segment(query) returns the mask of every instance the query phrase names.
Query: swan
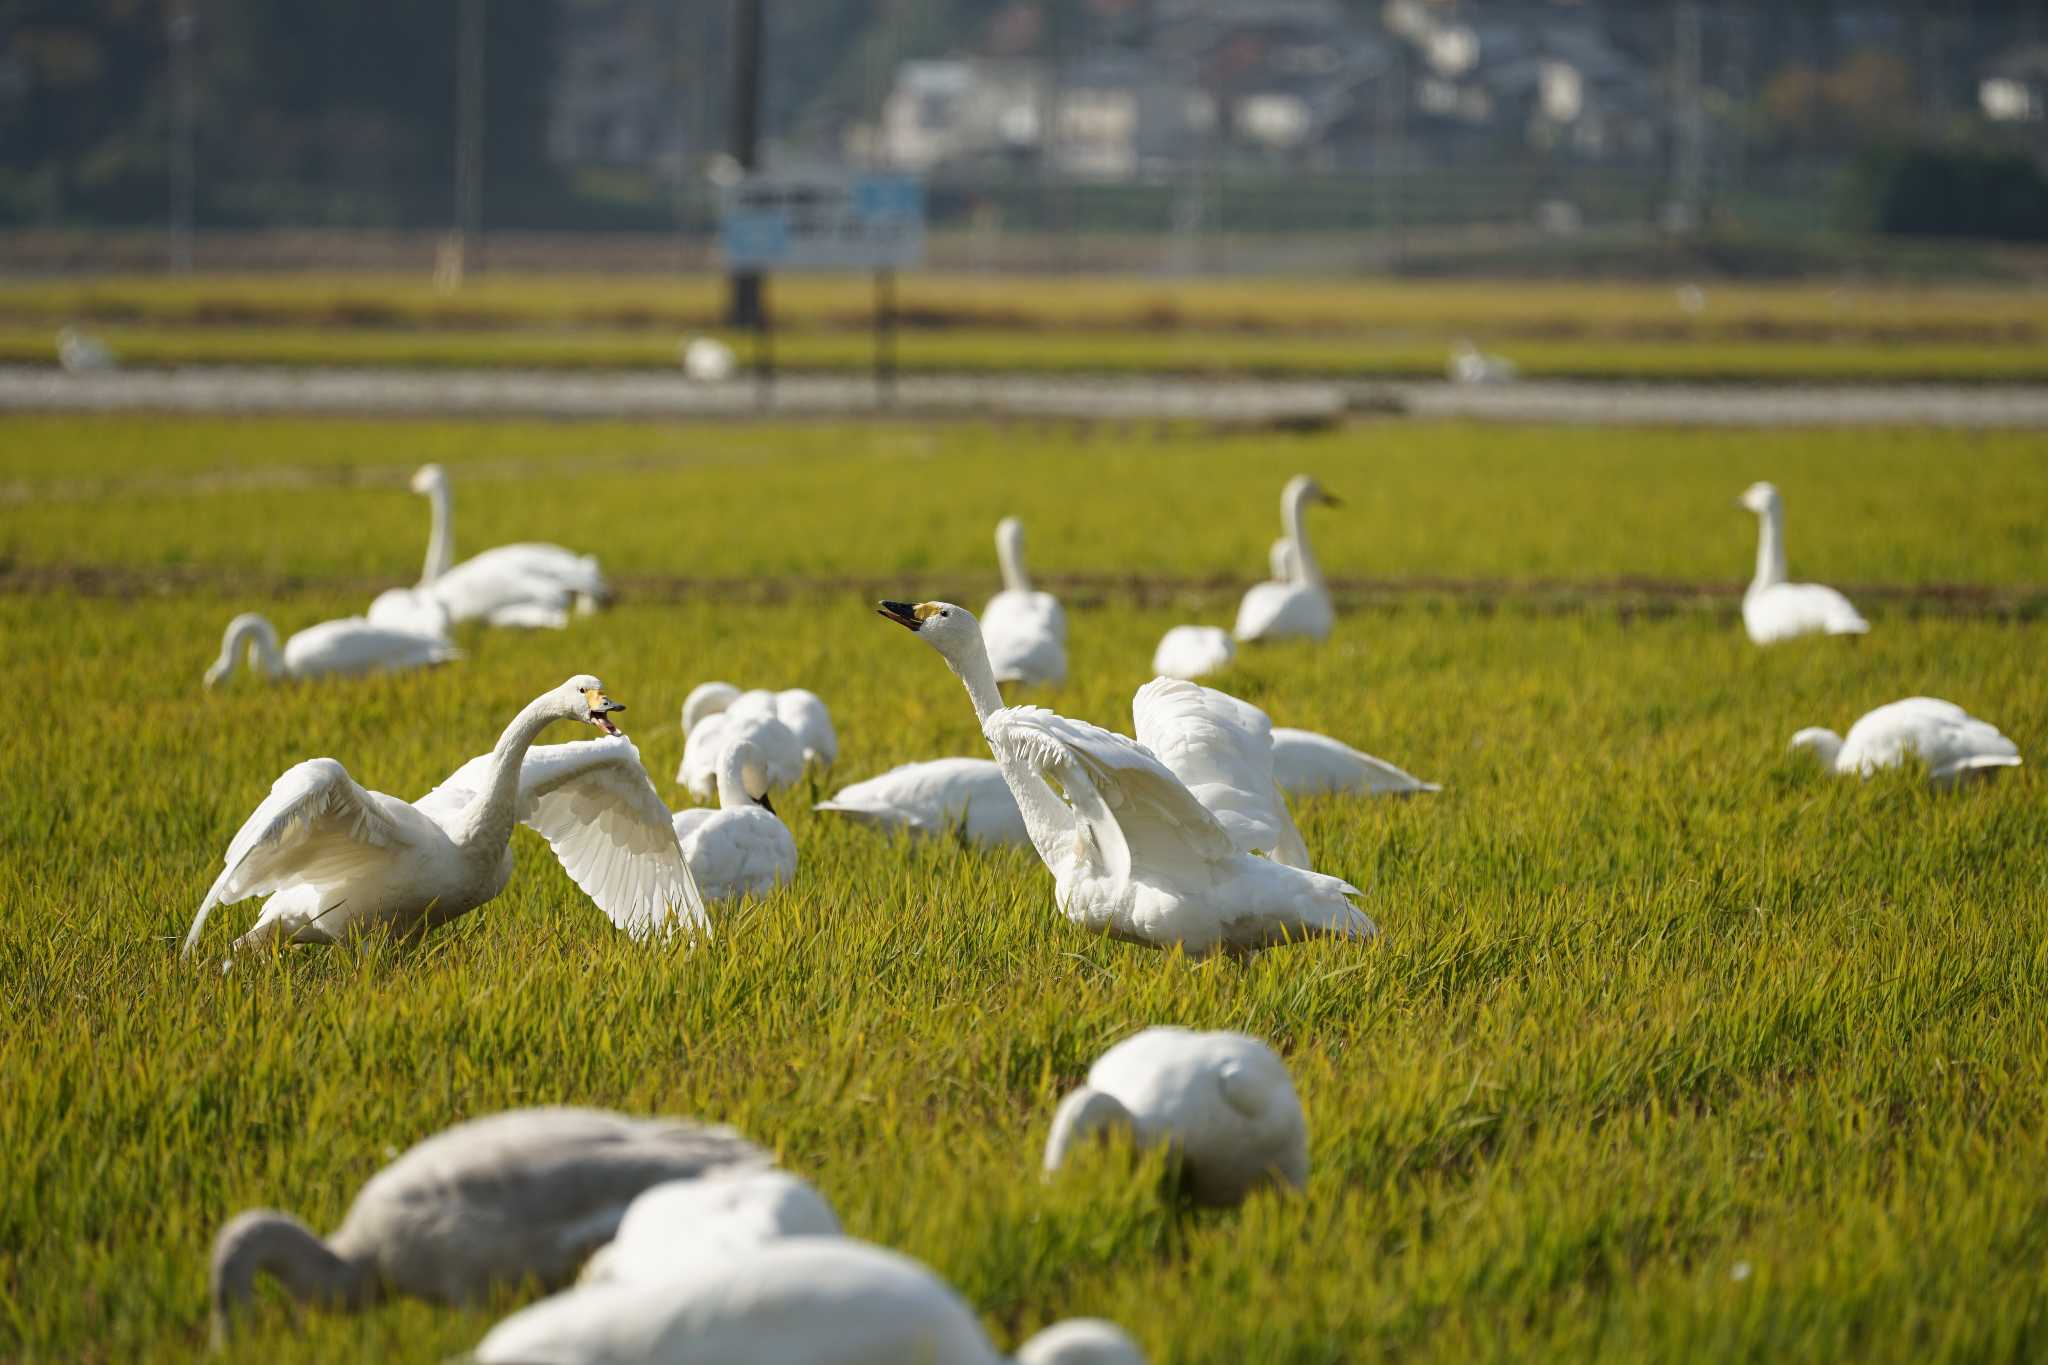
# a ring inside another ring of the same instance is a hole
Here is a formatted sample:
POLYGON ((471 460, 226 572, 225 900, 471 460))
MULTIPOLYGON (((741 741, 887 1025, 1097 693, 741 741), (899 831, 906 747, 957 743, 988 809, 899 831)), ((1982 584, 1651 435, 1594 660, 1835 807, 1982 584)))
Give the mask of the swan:
POLYGON ((118 368, 120 362, 112 350, 103 340, 70 326, 59 328, 57 335, 57 351, 60 367, 67 372, 104 371, 118 368))
POLYGON ((1066 646, 1067 626, 1064 610, 1053 595, 1032 589, 1023 560, 1024 534, 1022 522, 1014 516, 1001 519, 994 533, 1004 589, 989 600, 981 617, 982 632, 998 682, 1054 686, 1064 683, 1067 672, 1066 646))
POLYGON ((452 494, 448 477, 439 464, 427 464, 414 474, 411 490, 430 499, 432 515, 430 538, 418 590, 432 593, 458 622, 481 618, 494 625, 556 627, 566 623, 566 607, 572 600, 578 612, 589 612, 610 592, 596 559, 547 543, 518 543, 486 550, 458 564, 453 559, 452 494))
POLYGON ((245 644, 251 666, 271 680, 353 675, 379 671, 398 671, 461 659, 461 652, 437 632, 402 630, 374 625, 361 617, 325 621, 295 633, 280 647, 277 631, 269 621, 255 612, 234 616, 224 632, 219 656, 204 674, 204 685, 210 689, 233 676, 245 644))
POLYGON ((1292 867, 1312 869, 1307 850, 1275 780, 1271 721, 1259 708, 1222 692, 1189 681, 1159 678, 1141 687, 1132 700, 1136 740, 1162 762, 1215 817, 1240 851, 1262 853, 1292 867))
POLYGON ((673 817, 673 828, 694 882, 707 900, 727 900, 746 894, 763 895, 795 876, 797 851, 789 830, 766 803, 767 778, 757 746, 744 738, 725 746, 717 767, 718 808, 682 810, 673 817))
POLYGON ((1320 640, 1328 637, 1334 625, 1333 605, 1303 523, 1303 511, 1309 504, 1342 505, 1310 476, 1298 475, 1287 482, 1281 497, 1282 518, 1290 543, 1288 579, 1255 584, 1241 600, 1234 631, 1237 641, 1246 642, 1301 636, 1320 640))
MULTIPOLYGON (((993 1348, 974 1311, 929 1268, 903 1255, 851 1239, 805 1237, 781 1240, 691 1264, 655 1283, 596 1284, 543 1299, 501 1320, 481 1341, 471 1357, 481 1365, 895 1365, 998 1365, 1004 1358, 993 1348)), ((1143 1365, 1144 1355, 1122 1330, 1100 1320, 1072 1320, 1031 1338, 1014 1356, 1019 1365, 1143 1365)))
POLYGON ((1472 385, 1510 383, 1518 378, 1519 370, 1515 363, 1504 357, 1483 352, 1468 338, 1461 338, 1454 342, 1446 368, 1447 377, 1455 383, 1472 385))
POLYGON ((837 1216, 819 1192, 805 1180, 782 1170, 738 1168, 698 1178, 670 1181, 645 1189, 627 1208, 612 1240, 594 1254, 577 1280, 580 1285, 659 1282, 678 1269, 709 1258, 721 1257, 775 1240, 792 1237, 836 1237, 842 1232, 837 1216))
POLYGON ((698 801, 713 801, 718 795, 718 760, 730 746, 744 742, 753 745, 767 785, 762 794, 794 786, 803 780, 805 767, 804 748, 796 734, 776 716, 756 707, 745 707, 736 712, 718 705, 716 693, 708 701, 701 694, 712 688, 729 688, 730 684, 706 684, 693 691, 683 708, 682 725, 687 740, 676 778, 698 801))
POLYGON ((652 1186, 727 1169, 767 1164, 768 1154, 730 1129, 670 1118, 640 1118, 594 1109, 548 1107, 509 1110, 461 1123, 417 1143, 362 1185, 338 1229, 325 1241, 287 1213, 248 1209, 225 1224, 214 1242, 209 1280, 214 1341, 223 1343, 237 1314, 251 1299, 257 1274, 270 1273, 298 1301, 352 1312, 395 1294, 454 1304, 473 1303, 530 1279, 551 1287, 568 1282, 588 1252, 607 1241, 636 1196, 652 1186))
POLYGON ((1168 629, 1156 648, 1151 668, 1156 675, 1192 680, 1227 668, 1233 660, 1235 647, 1228 633, 1217 626, 1180 625, 1168 629))
POLYGON ((1834 635, 1867 633, 1869 625, 1842 594, 1829 586, 1788 583, 1783 537, 1783 504, 1778 490, 1768 482, 1756 482, 1742 493, 1736 503, 1759 516, 1759 537, 1756 573, 1743 598, 1743 621, 1753 643, 1763 645, 1814 633, 1834 635))
POLYGON ((698 335, 678 344, 678 359, 686 377, 693 382, 706 383, 719 383, 730 379, 736 371, 736 357, 732 347, 717 339, 698 335))
POLYGON ((1056 1172, 1079 1142, 1110 1129, 1125 1129, 1139 1148, 1170 1144, 1190 1193, 1200 1204, 1235 1206, 1256 1188, 1281 1182, 1298 1189, 1304 1186, 1310 1169, 1306 1121, 1293 1083, 1282 1059, 1262 1041, 1236 1032, 1196 1032, 1177 1027, 1151 1027, 1110 1047, 1090 1068, 1086 1084, 1064 1097, 1055 1114, 1043 1158, 1046 1173, 1056 1172))
POLYGON ((1271 580, 1284 582, 1292 579, 1295 571, 1295 559, 1291 537, 1284 535, 1272 543, 1269 549, 1269 567, 1271 580))
POLYGON ((828 707, 814 692, 799 688, 778 690, 754 689, 744 691, 722 680, 698 684, 684 701, 683 726, 686 737, 692 733, 700 720, 716 714, 761 715, 776 718, 796 736, 801 747, 803 765, 829 769, 836 761, 838 746, 836 731, 828 707))
POLYGON ((637 938, 676 922, 692 932, 705 930, 702 901, 682 859, 668 812, 654 792, 635 749, 609 718, 624 707, 607 696, 596 677, 576 676, 537 697, 510 722, 491 753, 472 759, 415 804, 362 788, 334 758, 309 759, 286 771, 236 835, 183 943, 189 957, 213 909, 258 895, 267 897, 260 917, 233 948, 259 947, 281 934, 290 942, 341 942, 376 924, 401 933, 424 931, 485 904, 502 892, 513 870, 510 836, 517 821, 543 834, 568 874, 613 922, 637 938), (556 720, 573 720, 599 727, 609 738, 534 748, 535 737, 556 720))
POLYGON ((1855 721, 1845 738, 1821 727, 1809 727, 1794 733, 1789 747, 1810 752, 1824 767, 1839 774, 1868 777, 1878 769, 1899 765, 1915 754, 1928 766, 1930 781, 1939 786, 1952 785, 1975 772, 1987 775, 1999 768, 2020 766, 2023 761, 2014 742, 1989 723, 1971 716, 1959 706, 1936 698, 1914 697, 1879 706, 1855 721))
POLYGON ((1376 927, 1349 899, 1360 893, 1346 882, 1246 852, 1182 779, 1141 743, 1038 707, 1003 707, 974 616, 954 603, 883 601, 879 611, 936 650, 963 684, 1041 860, 1054 876, 1057 905, 1071 921, 1091 931, 1155 947, 1178 946, 1197 957, 1218 950, 1247 951, 1318 934, 1369 940, 1376 927))
POLYGON ((1400 795, 1442 791, 1439 784, 1421 781, 1390 763, 1353 748, 1329 736, 1300 729, 1276 727, 1271 731, 1274 774, 1282 791, 1293 796, 1348 792, 1372 795, 1400 795))
POLYGON ((990 759, 951 757, 901 765, 875 777, 846 786, 813 809, 845 815, 858 823, 885 829, 902 829, 914 835, 932 835, 956 829, 969 841, 985 845, 1030 845, 1022 815, 998 765, 990 759))

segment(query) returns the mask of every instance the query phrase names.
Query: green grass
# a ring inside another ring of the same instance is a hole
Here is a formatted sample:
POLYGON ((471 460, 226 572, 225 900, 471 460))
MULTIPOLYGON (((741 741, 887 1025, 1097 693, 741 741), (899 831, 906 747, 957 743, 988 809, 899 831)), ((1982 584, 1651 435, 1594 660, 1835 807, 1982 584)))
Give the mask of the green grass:
MULTIPOLYGON (((1945 797, 1902 772, 1863 785, 1829 781, 1782 753, 1789 732, 1924 690, 1993 717, 2034 757, 2048 728, 2048 680, 2035 627, 1874 610, 1870 637, 1753 650, 1725 608, 1655 619, 1409 600, 1343 616, 1330 645, 1251 652, 1221 683, 1287 722, 1340 734, 1447 786, 1411 803, 1311 801, 1298 812, 1320 866, 1356 881, 1384 939, 1203 964, 1086 937, 1060 920, 1035 859, 882 841, 785 803, 803 862, 793 887, 715 916, 717 939, 695 952, 622 943, 528 834, 507 895, 417 947, 289 951, 218 977, 173 955, 228 837, 285 765, 332 752, 369 786, 413 797, 489 743, 517 705, 574 670, 603 676, 664 795, 681 750, 674 710, 697 679, 812 686, 831 700, 843 737, 838 779, 977 744, 967 701, 930 651, 873 616, 855 578, 981 598, 995 513, 1021 510, 1043 569, 1245 575, 1262 560, 1280 475, 1312 468, 1352 504, 1316 522, 1335 573, 1741 574, 1752 529, 1727 499, 1759 473, 1787 490, 1794 570, 1841 579, 2038 581, 2039 444, 2005 436, 1585 434, 1404 427, 1289 439, 1060 431, 8 420, 0 425, 7 555, 32 564, 198 564, 263 586, 102 599, 44 590, 0 597, 5 677, 19 706, 0 817, 0 978, 11 1025, 0 1037, 0 1357, 186 1359, 203 1346, 205 1248, 228 1212, 264 1203, 330 1226, 386 1154, 455 1119, 509 1104, 572 1100, 733 1121, 820 1185, 854 1232, 925 1258, 981 1308, 1001 1344, 1070 1313, 1119 1318, 1164 1362, 1604 1359, 2027 1360, 2048 1345, 2048 1040, 2047 809, 2033 768, 1945 797), (288 629, 361 606, 354 577, 411 571, 424 517, 395 476, 423 453, 452 462, 466 543, 537 534, 603 551, 617 572, 803 577, 794 601, 741 592, 632 601, 559 634, 467 633, 468 660, 431 674, 315 686, 198 688, 228 614, 259 605, 288 629), (1112 1155, 1047 1186, 1035 1171, 1051 1106, 1107 1042, 1157 1022, 1248 1028, 1285 1051, 1310 1113, 1315 1170, 1307 1195, 1215 1214, 1178 1211, 1112 1155)), ((262 1310, 235 1359, 437 1359, 475 1343, 494 1315, 398 1304, 352 1319, 262 1310)), ((1052 704, 1121 727, 1159 631, 1189 611, 1127 603, 1073 611, 1074 682, 1052 704)), ((248 924, 254 906, 221 912, 209 948, 248 924)))

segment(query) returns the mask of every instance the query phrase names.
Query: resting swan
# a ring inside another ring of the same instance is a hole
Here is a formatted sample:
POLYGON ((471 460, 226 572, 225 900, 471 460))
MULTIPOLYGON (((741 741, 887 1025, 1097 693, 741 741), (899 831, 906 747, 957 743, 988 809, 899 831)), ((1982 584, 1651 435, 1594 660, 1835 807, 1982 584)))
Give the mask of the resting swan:
POLYGON ((753 706, 732 710, 729 703, 742 695, 728 683, 706 683, 693 690, 683 705, 681 722, 685 737, 685 751, 675 778, 698 801, 713 801, 718 795, 718 762, 729 746, 746 741, 754 747, 768 785, 762 794, 793 786, 804 780, 805 752, 800 738, 774 714, 772 708, 753 706))
POLYGON ((1158 644, 1152 662, 1152 671, 1157 675, 1188 680, 1195 679, 1227 668, 1233 660, 1235 646, 1228 633, 1217 626, 1179 625, 1169 629, 1158 644))
POLYGON ((674 814, 673 828, 695 884, 706 900, 729 900, 745 894, 763 895, 795 876, 798 854, 790 832, 766 802, 767 778, 757 746, 744 738, 726 746, 717 765, 718 809, 694 808, 674 814))
MULTIPOLYGON (((956 604, 884 601, 879 611, 938 651, 964 686, 1040 857, 1054 877, 1057 905, 1070 920, 1086 929, 1154 947, 1180 946, 1192 956, 1220 950, 1246 951, 1319 934, 1369 940, 1377 929, 1349 900, 1358 890, 1336 878, 1292 867, 1242 849, 1254 823, 1249 817, 1228 828, 1188 784, 1141 743, 1037 707, 1003 707, 974 616, 956 604)), ((1191 708, 1211 724, 1212 708, 1191 708)))
POLYGON ((1290 546, 1288 557, 1290 572, 1285 580, 1259 583, 1246 592, 1240 604, 1233 634, 1240 643, 1290 637, 1327 638, 1334 625, 1334 609, 1316 557, 1306 535, 1303 513, 1308 504, 1339 505, 1339 500, 1325 492, 1313 477, 1298 474, 1284 486, 1281 502, 1283 523, 1290 546))
POLYGON ((289 942, 341 942, 379 924, 399 933, 422 932, 487 903, 503 891, 514 867, 510 841, 515 821, 527 824, 546 837, 567 873, 613 922, 636 938, 678 924, 691 932, 705 929, 703 905, 681 856, 669 814, 656 795, 634 748, 609 718, 624 707, 607 697, 598 678, 578 675, 537 697, 514 718, 490 753, 471 760, 415 804, 362 788, 335 758, 314 758, 288 769, 234 838, 183 942, 189 956, 214 908, 259 895, 268 897, 256 924, 233 945, 236 951, 265 944, 280 934, 289 942), (534 748, 536 736, 556 720, 574 720, 600 728, 610 738, 534 748))
POLYGON ((1976 772, 1987 776, 2000 768, 2020 766, 2023 761, 2014 743, 1991 724, 1975 718, 1953 703, 1929 697, 1913 697, 1878 707, 1856 720, 1845 738, 1819 726, 1801 729, 1792 737, 1790 748, 1810 752, 1824 767, 1839 774, 1868 777, 1879 769, 1896 766, 1916 755, 1928 766, 1930 782, 1940 786, 1952 785, 1976 772))
POLYGON ((709 1258, 722 1257, 786 1237, 838 1237, 842 1228, 831 1206, 807 1180, 778 1169, 737 1168, 700 1178, 664 1182, 640 1193, 626 1210, 613 1239, 594 1254, 578 1278, 579 1285, 614 1283, 656 1283, 682 1268, 709 1258))
POLYGON ((952 757, 901 765, 873 778, 847 786, 813 809, 844 815, 861 824, 926 836, 957 830, 973 843, 1029 845, 1030 839, 1021 814, 996 762, 986 759, 952 757))
POLYGON ((1057 686, 1065 681, 1067 670, 1066 646, 1067 624, 1062 606, 1051 594, 1032 589, 1023 560, 1024 532, 1020 519, 1008 516, 998 523, 995 538, 1004 589, 988 601, 981 619, 981 628, 998 683, 1057 686))
POLYGON ((609 1239, 636 1196, 648 1188, 717 1171, 766 1165, 767 1154, 729 1129, 668 1118, 639 1118, 593 1109, 533 1108, 506 1111, 456 1125, 411 1147, 363 1184, 338 1229, 324 1241, 294 1217, 270 1210, 245 1210, 222 1227, 211 1254, 210 1295, 215 1342, 223 1342, 236 1315, 251 1299, 257 1274, 270 1273, 298 1301, 352 1312, 395 1294, 454 1304, 475 1303, 530 1279, 551 1287, 567 1283, 589 1252, 609 1239))
POLYGON ((1305 1185, 1310 1166, 1306 1123, 1295 1087, 1282 1059, 1263 1042, 1236 1032, 1195 1032, 1177 1027, 1152 1027, 1114 1045, 1092 1065, 1085 1085, 1064 1097, 1054 1117, 1043 1160, 1046 1172, 1056 1172, 1080 1141, 1110 1129, 1125 1129, 1140 1149, 1166 1143, 1173 1148, 1190 1194, 1201 1204, 1233 1206, 1262 1185, 1284 1183, 1298 1189, 1305 1185))
POLYGON ((1834 635, 1867 633, 1869 625, 1839 591, 1825 585, 1788 583, 1783 533, 1783 503, 1777 489, 1767 481, 1752 484, 1738 499, 1738 505, 1754 512, 1760 521, 1756 573, 1743 598, 1743 620, 1752 642, 1763 645, 1814 633, 1834 635))
POLYGON ((1360 751, 1329 736, 1300 729, 1276 727, 1272 730, 1273 768, 1280 790, 1291 795, 1312 795, 1345 792, 1372 795, 1403 795, 1442 791, 1439 784, 1421 781, 1390 763, 1360 751))
MULTIPOLYGON (((595 1285, 547 1298, 505 1318, 488 1333, 472 1354, 478 1365, 928 1365, 998 1365, 1004 1358, 993 1348, 975 1312, 929 1269, 908 1257, 851 1239, 805 1237, 781 1240, 692 1264, 657 1282, 595 1285)), ((1035 1336, 1016 1352, 1017 1365, 1144 1365, 1144 1355, 1126 1333, 1100 1320, 1069 1320, 1035 1336)))
POLYGON ((438 633, 380 627, 360 617, 325 621, 295 633, 280 647, 276 629, 260 614, 244 613, 233 618, 224 632, 219 656, 204 674, 205 687, 213 687, 233 676, 245 643, 251 666, 271 680, 294 679, 405 670, 460 659, 462 653, 438 633))
MULTIPOLYGON (((432 511, 430 538, 418 591, 437 598, 455 622, 482 619, 499 626, 558 628, 566 624, 569 603, 580 612, 590 612, 610 591, 596 559, 547 543, 517 543, 486 550, 457 565, 454 561, 451 488, 446 473, 438 464, 426 464, 414 475, 412 490, 429 498, 432 511)), ((372 619, 404 620, 412 607, 406 589, 384 594, 372 606, 372 619)))

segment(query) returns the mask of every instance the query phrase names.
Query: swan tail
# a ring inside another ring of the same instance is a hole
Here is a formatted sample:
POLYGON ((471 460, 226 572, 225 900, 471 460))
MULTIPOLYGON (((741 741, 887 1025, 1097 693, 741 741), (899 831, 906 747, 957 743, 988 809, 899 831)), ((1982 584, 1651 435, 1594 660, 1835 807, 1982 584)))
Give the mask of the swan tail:
POLYGON ((2023 762, 2022 756, 2015 755, 1978 755, 1963 759, 1951 765, 1947 772, 1958 773, 1973 771, 1986 771, 2000 768, 2021 766, 2023 762))

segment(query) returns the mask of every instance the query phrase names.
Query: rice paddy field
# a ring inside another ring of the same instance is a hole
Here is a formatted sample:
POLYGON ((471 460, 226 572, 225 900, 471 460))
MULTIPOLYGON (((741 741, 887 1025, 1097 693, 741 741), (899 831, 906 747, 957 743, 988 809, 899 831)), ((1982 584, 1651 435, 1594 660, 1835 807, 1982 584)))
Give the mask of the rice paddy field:
MULTIPOLYGON (((0 417, 0 670, 15 701, 1 814, 0 1358, 95 1361, 196 1359, 206 1347, 206 1249, 227 1215, 264 1204, 331 1229, 361 1182, 399 1150, 451 1122, 506 1106, 566 1101, 732 1122, 822 1188, 852 1233, 918 1256, 961 1289, 1003 1346, 1070 1314, 1116 1318, 1161 1362, 2038 1359, 2048 1352, 2048 814, 2036 765, 1948 794, 1909 770, 1838 782, 1784 751, 1790 732, 1924 692, 1997 721, 2034 764, 2048 735, 2048 445, 2024 434, 1616 431, 1370 424, 1304 436, 1074 425, 644 425, 0 417), (491 743, 520 704, 577 671, 602 677, 664 798, 680 805, 678 704, 698 680, 813 688, 831 702, 843 744, 832 784, 980 745, 966 696, 931 651, 872 613, 875 595, 981 602, 995 586, 992 523, 1022 515, 1038 575, 1070 604, 1072 680, 1045 703, 1122 730, 1160 632, 1179 621, 1224 623, 1276 534, 1279 486, 1305 470, 1346 501, 1311 524, 1341 607, 1331 642, 1248 650, 1214 684, 1445 785, 1400 803, 1317 797, 1295 808, 1318 867, 1353 880, 1383 936, 1200 962, 1088 936, 1064 922, 1032 854, 885 839, 783 800, 802 863, 792 886, 715 912, 711 943, 640 946, 620 938, 528 832, 507 894, 420 943, 284 950, 213 969, 254 904, 217 913, 197 965, 175 949, 234 831, 288 764, 331 753, 363 784, 412 799, 491 743), (1197 1212, 1164 1193, 1161 1160, 1109 1148, 1050 1184, 1037 1171, 1051 1109, 1108 1043, 1158 1023, 1248 1030, 1284 1052, 1309 1112, 1314 1170, 1304 1194, 1197 1212), (463 662, 398 678, 201 690, 228 616, 260 609, 284 631, 361 610, 374 590, 416 577, 428 519, 405 476, 431 458, 451 472, 459 553, 514 539, 549 539, 602 555, 621 601, 559 633, 462 632, 463 662), (1846 588, 1873 622, 1869 636, 1753 648, 1735 618, 1756 529, 1731 499, 1757 477, 1784 491, 1792 573, 1846 588)), ((230 1360, 437 1360, 465 1351, 523 1292, 471 1311, 400 1301, 351 1319, 261 1302, 230 1360)))

